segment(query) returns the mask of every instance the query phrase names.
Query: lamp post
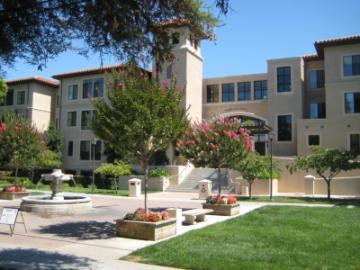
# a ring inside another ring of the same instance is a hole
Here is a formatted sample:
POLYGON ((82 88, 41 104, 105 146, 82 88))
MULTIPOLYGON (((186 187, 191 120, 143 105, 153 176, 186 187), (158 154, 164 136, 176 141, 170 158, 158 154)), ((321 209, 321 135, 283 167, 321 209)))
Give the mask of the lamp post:
POLYGON ((270 153, 270 200, 272 200, 273 194, 273 135, 269 133, 269 139, 270 145, 269 143, 270 153))
POLYGON ((95 149, 97 141, 96 137, 95 139, 94 137, 91 142, 91 150, 92 166, 92 192, 94 192, 95 186, 95 149))

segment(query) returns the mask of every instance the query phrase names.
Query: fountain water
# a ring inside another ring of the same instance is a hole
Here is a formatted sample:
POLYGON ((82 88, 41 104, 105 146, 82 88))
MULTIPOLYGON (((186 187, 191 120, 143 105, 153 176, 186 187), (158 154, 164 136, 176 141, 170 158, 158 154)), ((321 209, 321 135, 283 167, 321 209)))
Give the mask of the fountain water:
POLYGON ((51 196, 30 196, 22 198, 21 206, 21 210, 25 211, 32 212, 41 216, 48 217, 66 215, 71 215, 91 209, 92 205, 91 200, 89 197, 74 195, 76 196, 64 196, 63 191, 63 182, 68 181, 73 181, 74 184, 75 182, 72 174, 63 174, 61 169, 55 169, 52 173, 48 174, 42 174, 40 181, 49 181, 52 192, 51 196))

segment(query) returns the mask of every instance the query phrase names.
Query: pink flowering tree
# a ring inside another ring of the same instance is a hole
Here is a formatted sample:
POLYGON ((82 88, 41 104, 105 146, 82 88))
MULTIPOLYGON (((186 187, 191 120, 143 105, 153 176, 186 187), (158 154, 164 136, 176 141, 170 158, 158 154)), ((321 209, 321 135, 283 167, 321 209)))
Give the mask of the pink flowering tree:
POLYGON ((181 139, 177 143, 177 147, 180 153, 184 156, 197 167, 206 167, 217 168, 218 174, 217 180, 219 189, 218 192, 221 196, 221 168, 228 168, 245 158, 252 149, 251 139, 246 129, 242 128, 237 120, 218 119, 212 122, 205 122, 194 124, 190 129, 186 131, 181 139))
POLYGON ((25 169, 30 168, 38 162, 38 158, 46 151, 45 143, 42 134, 39 133, 35 127, 31 125, 24 119, 9 111, 0 117, 0 166, 4 167, 8 167, 14 170, 16 180, 19 169, 25 169))
POLYGON ((181 104, 182 96, 174 81, 165 81, 160 84, 147 73, 131 64, 118 73, 113 74, 114 78, 109 83, 107 94, 107 99, 97 99, 93 101, 96 113, 91 127, 96 136, 103 140, 114 149, 115 153, 127 157, 131 157, 143 169, 144 175, 144 192, 145 197, 144 204, 145 211, 147 214, 147 197, 150 161, 158 151, 164 151, 181 136, 188 126, 187 114, 186 110, 181 104))

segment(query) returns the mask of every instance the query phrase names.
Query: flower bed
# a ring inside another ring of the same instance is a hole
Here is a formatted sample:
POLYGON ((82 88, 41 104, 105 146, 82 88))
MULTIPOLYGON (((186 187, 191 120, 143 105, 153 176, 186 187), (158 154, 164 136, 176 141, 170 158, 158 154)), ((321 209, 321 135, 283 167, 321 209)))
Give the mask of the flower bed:
POLYGON ((0 192, 0 199, 8 200, 12 200, 24 197, 29 195, 28 191, 27 193, 25 187, 18 185, 12 185, 4 187, 2 192, 0 192))
POLYGON ((155 211, 157 212, 150 211, 146 214, 144 209, 138 209, 133 213, 127 214, 123 220, 116 220, 116 231, 118 236, 123 237, 140 239, 147 240, 153 240, 153 241, 165 238, 176 234, 176 219, 170 218, 168 211, 155 211))
POLYGON ((211 196, 206 199, 206 203, 203 204, 203 208, 206 209, 210 209, 214 210, 213 215, 232 216, 240 213, 240 205, 237 201, 236 197, 231 195, 225 196, 221 196, 217 195, 219 196, 211 196))

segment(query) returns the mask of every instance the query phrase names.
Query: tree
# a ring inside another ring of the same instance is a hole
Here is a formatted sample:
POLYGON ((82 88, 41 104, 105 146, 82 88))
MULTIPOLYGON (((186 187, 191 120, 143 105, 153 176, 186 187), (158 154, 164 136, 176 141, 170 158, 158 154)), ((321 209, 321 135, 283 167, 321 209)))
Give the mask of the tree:
POLYGON ((37 131, 35 127, 31 125, 24 119, 18 116, 13 112, 6 112, 0 119, 0 165, 12 168, 15 172, 15 177, 16 179, 20 168, 26 169, 27 168, 31 168, 38 160, 38 158, 46 148, 44 140, 41 134, 37 131))
MULTIPOLYGON (((256 179, 264 179, 268 180, 270 177, 270 161, 269 157, 251 153, 245 159, 233 164, 232 169, 239 171, 242 175, 243 179, 247 180, 249 187, 249 198, 252 199, 252 185, 256 179)), ((279 162, 273 162, 272 169, 273 177, 276 178, 279 176, 280 171, 279 162)))
POLYGON ((44 133, 45 142, 48 149, 48 150, 52 151, 56 153, 61 153, 61 152, 63 145, 63 137, 59 130, 52 124, 50 124, 49 127, 44 133))
POLYGON ((184 133, 182 139, 178 140, 177 145, 178 151, 197 167, 206 167, 217 168, 218 194, 221 195, 221 168, 230 168, 235 163, 239 162, 247 156, 248 152, 252 150, 251 140, 249 135, 244 128, 241 128, 239 122, 235 120, 230 120, 218 119, 212 122, 207 122, 197 123, 184 133))
MULTIPOLYGON (((177 18, 191 28, 195 39, 213 36, 213 29, 217 24, 218 20, 212 15, 209 8, 200 0, 164 0, 160 1, 154 0, 124 0, 120 1, 112 0, 54 0, 50 1, 38 0, 24 1, 2 0, 0 4, 0 67, 13 64, 15 60, 21 58, 33 65, 37 65, 39 69, 43 68, 48 60, 67 50, 73 50, 86 55, 91 51, 99 53, 101 57, 105 55, 114 55, 123 60, 133 58, 147 60, 154 54, 162 60, 169 58, 171 48, 165 23, 177 18), (80 40, 84 42, 84 46, 79 47, 74 44, 73 40, 80 40)), ((222 13, 227 13, 229 0, 215 0, 216 5, 222 13)))
POLYGON ((8 90, 7 84, 6 84, 4 80, 0 77, 0 104, 2 103, 5 97, 8 90))
POLYGON ((114 148, 118 154, 123 152, 124 156, 131 154, 143 169, 144 174, 145 196, 145 208, 147 212, 147 196, 149 172, 149 163, 151 159, 157 151, 164 150, 174 141, 178 139, 187 127, 188 123, 186 111, 181 105, 182 95, 178 90, 174 82, 167 81, 161 86, 146 73, 133 65, 119 73, 114 73, 114 78, 109 84, 109 90, 107 93, 108 100, 102 99, 94 100, 93 104, 96 111, 91 128, 96 135, 114 148))
POLYGON ((298 169, 307 171, 313 170, 326 182, 327 186, 327 198, 330 199, 331 197, 331 183, 332 179, 342 171, 346 171, 358 168, 360 168, 360 163, 355 161, 356 159, 356 154, 350 151, 341 150, 337 149, 326 149, 319 147, 313 147, 310 154, 306 156, 302 157, 296 157, 293 163, 288 166, 290 173, 298 170, 298 169))
POLYGON ((131 166, 127 164, 120 160, 116 160, 113 164, 109 163, 107 163, 103 164, 95 170, 95 173, 108 177, 110 177, 113 182, 114 180, 114 184, 116 192, 117 192, 118 188, 118 180, 120 176, 132 175, 131 174, 131 166))

